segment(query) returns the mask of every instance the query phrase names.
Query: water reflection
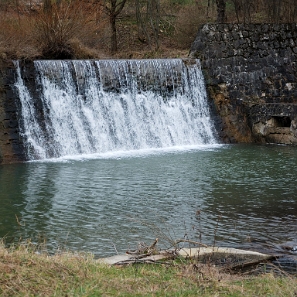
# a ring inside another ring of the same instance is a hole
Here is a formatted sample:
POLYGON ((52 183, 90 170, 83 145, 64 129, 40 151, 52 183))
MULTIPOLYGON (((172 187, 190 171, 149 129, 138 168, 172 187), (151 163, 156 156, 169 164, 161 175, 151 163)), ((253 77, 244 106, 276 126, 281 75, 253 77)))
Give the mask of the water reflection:
POLYGON ((135 246, 138 241, 151 240, 156 236, 161 236, 161 241, 167 237, 178 238, 186 236, 204 241, 209 244, 216 240, 217 244, 233 246, 261 246, 268 241, 276 243, 297 239, 297 185, 295 181, 297 176, 297 152, 295 148, 276 146, 255 146, 235 145, 209 150, 201 150, 179 153, 173 153, 116 159, 104 159, 49 163, 32 163, 0 166, 0 237, 6 236, 8 240, 23 238, 31 238, 37 241, 39 237, 46 238, 50 247, 54 249, 63 246, 73 249, 90 251, 99 256, 115 253, 114 246, 119 252, 135 246))
POLYGON ((0 205, 1 203, 0 212, 0 236, 5 236, 9 233, 13 233, 20 229, 20 227, 17 223, 17 218, 20 219, 20 214, 23 208, 25 203, 22 195, 24 182, 23 180, 26 176, 26 164, 15 164, 11 165, 0 166, 0 205))
POLYGON ((212 190, 207 201, 206 211, 213 214, 214 208, 220 213, 220 229, 218 233, 219 239, 230 243, 237 242, 242 245, 253 245, 249 242, 274 242, 297 240, 297 223, 296 219, 297 209, 297 185, 295 181, 296 177, 296 149, 287 147, 273 146, 259 146, 252 149, 244 147, 243 154, 232 146, 224 155, 220 155, 216 167, 217 175, 213 182, 212 190))

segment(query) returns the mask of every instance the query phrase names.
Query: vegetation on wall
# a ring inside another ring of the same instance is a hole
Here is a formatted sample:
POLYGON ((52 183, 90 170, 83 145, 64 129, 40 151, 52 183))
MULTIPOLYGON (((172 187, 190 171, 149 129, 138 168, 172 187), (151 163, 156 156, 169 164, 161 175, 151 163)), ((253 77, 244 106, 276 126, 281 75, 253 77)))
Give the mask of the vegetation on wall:
POLYGON ((297 22, 297 0, 0 0, 0 58, 96 58, 113 56, 126 58, 139 57, 172 57, 186 54, 201 24, 211 22, 249 23, 270 22, 297 22))

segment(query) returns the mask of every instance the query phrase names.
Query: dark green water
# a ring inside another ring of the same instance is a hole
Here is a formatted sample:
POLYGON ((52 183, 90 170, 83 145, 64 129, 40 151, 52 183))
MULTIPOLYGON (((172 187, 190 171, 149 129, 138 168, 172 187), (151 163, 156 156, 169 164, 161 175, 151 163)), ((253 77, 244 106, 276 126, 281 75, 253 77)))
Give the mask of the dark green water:
POLYGON ((159 237, 163 246, 170 247, 168 239, 187 238, 212 244, 215 239, 217 245, 250 248, 262 250, 269 246, 289 241, 297 242, 297 149, 292 147, 271 146, 231 145, 212 148, 138 155, 129 154, 121 157, 113 155, 89 159, 4 165, 0 166, 0 237, 5 237, 8 243, 15 240, 32 238, 36 242, 45 238, 50 249, 65 248, 76 250, 93 252, 96 256, 103 256, 135 248, 139 241, 151 242, 155 237, 159 237))

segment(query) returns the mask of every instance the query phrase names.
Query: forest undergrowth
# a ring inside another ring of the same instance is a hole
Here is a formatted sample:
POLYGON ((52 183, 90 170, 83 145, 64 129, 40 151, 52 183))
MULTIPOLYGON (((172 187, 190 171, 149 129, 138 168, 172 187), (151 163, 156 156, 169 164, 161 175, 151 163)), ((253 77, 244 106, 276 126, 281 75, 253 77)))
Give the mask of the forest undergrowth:
POLYGON ((40 0, 30 1, 20 0, 16 1, 6 0, 0 0, 0 59, 78 59, 101 58, 165 58, 186 57, 198 31, 202 24, 216 22, 218 13, 218 3, 222 2, 225 6, 224 21, 230 23, 291 22, 296 21, 297 11, 296 0, 285 0, 277 2, 274 7, 268 0, 254 0, 250 1, 242 0, 160 0, 108 0, 58 1, 40 0), (113 5, 115 9, 121 5, 122 10, 112 13, 113 5), (112 29, 111 24, 114 19, 116 27, 112 29))

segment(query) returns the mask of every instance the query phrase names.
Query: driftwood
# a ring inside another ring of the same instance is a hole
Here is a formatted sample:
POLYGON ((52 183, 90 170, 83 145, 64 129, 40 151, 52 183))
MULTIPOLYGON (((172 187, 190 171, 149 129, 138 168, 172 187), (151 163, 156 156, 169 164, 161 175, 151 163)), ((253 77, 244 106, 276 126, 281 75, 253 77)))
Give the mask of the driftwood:
POLYGON ((200 256, 219 254, 224 254, 252 256, 263 258, 270 257, 270 255, 265 254, 253 251, 244 250, 232 248, 216 247, 202 247, 200 248, 184 248, 180 249, 177 253, 181 256, 187 258, 202 257, 200 256))
POLYGON ((173 242, 174 249, 158 251, 156 247, 159 239, 157 237, 151 245, 147 245, 144 243, 139 243, 138 248, 132 251, 128 251, 123 255, 117 255, 115 256, 97 260, 98 262, 110 265, 125 265, 142 263, 143 264, 164 264, 168 265, 169 263, 163 261, 180 257, 187 259, 195 258, 199 261, 211 263, 222 268, 234 271, 253 266, 276 258, 273 256, 252 251, 241 250, 233 248, 213 247, 208 247, 204 243, 183 239, 179 239, 173 242), (175 248, 180 243, 188 243, 200 246, 196 248, 175 248))
MULTIPOLYGON (((149 264, 153 264, 154 263, 159 264, 161 260, 166 260, 171 259, 175 257, 176 256, 171 253, 172 254, 167 254, 163 253, 165 254, 151 255, 145 255, 145 257, 141 257, 124 254, 122 255, 118 255, 106 258, 96 260, 99 264, 100 263, 111 265, 123 265, 140 263, 145 264, 145 263, 149 264)), ((167 263, 165 262, 161 262, 165 264, 167 263)))
POLYGON ((118 266, 136 264, 150 264, 167 265, 172 265, 172 263, 161 261, 163 262, 159 261, 149 260, 144 259, 138 260, 134 260, 130 259, 132 260, 128 260, 116 263, 114 265, 118 266))
POLYGON ((206 248, 202 248, 182 249, 178 252, 179 255, 186 258, 197 258, 199 262, 210 263, 224 270, 233 271, 237 271, 245 269, 249 267, 255 266, 262 263, 265 263, 276 258, 275 256, 252 251, 242 250, 233 248, 211 247, 206 248))
POLYGON ((214 247, 186 248, 180 249, 164 250, 157 253, 156 246, 158 239, 156 239, 152 245, 148 246, 141 245, 140 248, 132 253, 131 252, 123 255, 117 255, 115 256, 97 260, 98 262, 110 265, 121 265, 136 264, 140 263, 145 264, 162 264, 169 265, 169 262, 163 262, 166 260, 173 259, 177 257, 188 258, 197 258, 198 261, 202 260, 205 256, 212 261, 216 257, 220 259, 224 259, 233 256, 236 262, 231 262, 226 265, 222 264, 217 265, 227 269, 235 271, 247 267, 259 264, 276 258, 273 256, 252 251, 241 250, 232 248, 214 247))
POLYGON ((163 261, 171 258, 166 255, 154 255, 152 256, 148 256, 144 258, 137 258, 133 257, 127 260, 121 261, 114 264, 115 265, 122 265, 139 264, 157 264, 172 265, 172 263, 163 261))

